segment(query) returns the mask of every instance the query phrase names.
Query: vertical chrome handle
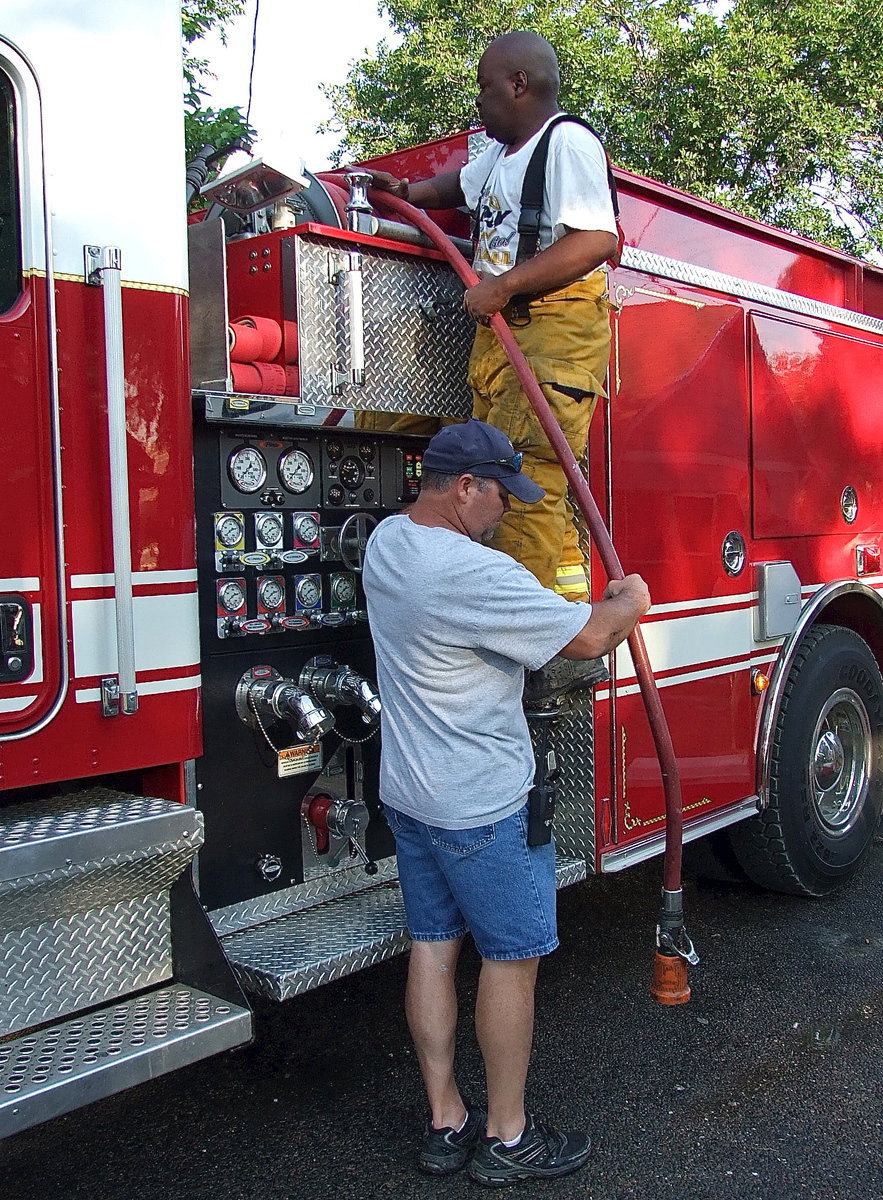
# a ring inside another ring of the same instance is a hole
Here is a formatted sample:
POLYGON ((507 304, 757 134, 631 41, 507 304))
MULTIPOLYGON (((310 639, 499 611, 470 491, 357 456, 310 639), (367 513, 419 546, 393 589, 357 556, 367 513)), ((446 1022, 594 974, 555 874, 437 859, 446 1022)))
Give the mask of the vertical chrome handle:
MULTIPOLYGON (((86 277, 88 282, 103 289, 107 391, 107 410, 113 555, 114 563, 119 702, 116 711, 127 715, 134 714, 138 707, 136 680, 130 520, 122 311, 121 250, 112 246, 86 248, 86 277)), ((105 712, 114 711, 105 705, 105 712)))

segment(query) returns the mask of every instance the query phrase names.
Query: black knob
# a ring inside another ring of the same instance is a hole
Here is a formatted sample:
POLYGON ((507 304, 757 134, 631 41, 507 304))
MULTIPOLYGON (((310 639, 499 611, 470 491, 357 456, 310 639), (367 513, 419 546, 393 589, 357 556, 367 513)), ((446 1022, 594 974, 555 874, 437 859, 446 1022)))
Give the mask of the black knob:
POLYGON ((378 867, 377 862, 371 861, 365 864, 365 872, 370 876, 376 875, 378 872, 378 867))

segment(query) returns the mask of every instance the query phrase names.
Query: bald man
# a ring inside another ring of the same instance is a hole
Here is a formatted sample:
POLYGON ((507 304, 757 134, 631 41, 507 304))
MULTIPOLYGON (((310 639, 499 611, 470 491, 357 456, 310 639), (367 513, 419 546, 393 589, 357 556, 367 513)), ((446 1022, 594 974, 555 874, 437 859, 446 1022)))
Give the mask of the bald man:
POLYGON ((467 204, 477 215, 478 246, 474 264, 481 281, 465 293, 464 306, 478 324, 468 370, 475 416, 501 429, 524 455, 524 470, 547 492, 544 500, 532 506, 514 502, 489 543, 525 564, 542 584, 573 600, 588 600, 586 574, 560 465, 488 322, 495 312, 503 315, 524 352, 577 460, 585 453, 589 427, 609 362, 610 332, 605 273, 598 268, 617 251, 617 233, 604 151, 595 135, 572 121, 554 126, 549 143, 537 254, 517 264, 521 191, 526 167, 547 125, 558 113, 559 72, 555 51, 546 40, 531 32, 512 32, 492 42, 479 61, 477 108, 488 135, 496 143, 460 170, 415 183, 375 171, 374 184, 424 208, 450 208, 467 204))

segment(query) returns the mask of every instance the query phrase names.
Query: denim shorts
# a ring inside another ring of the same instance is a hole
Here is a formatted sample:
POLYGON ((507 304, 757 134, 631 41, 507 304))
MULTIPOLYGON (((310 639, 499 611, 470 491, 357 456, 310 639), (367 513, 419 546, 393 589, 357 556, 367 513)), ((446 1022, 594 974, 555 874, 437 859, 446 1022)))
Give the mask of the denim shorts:
POLYGON ((410 937, 416 941, 451 941, 470 931, 482 958, 494 960, 526 959, 545 955, 557 948, 555 860, 554 843, 536 847, 527 846, 527 806, 495 823, 457 831, 428 825, 385 805, 386 818, 395 838, 399 873, 410 937))

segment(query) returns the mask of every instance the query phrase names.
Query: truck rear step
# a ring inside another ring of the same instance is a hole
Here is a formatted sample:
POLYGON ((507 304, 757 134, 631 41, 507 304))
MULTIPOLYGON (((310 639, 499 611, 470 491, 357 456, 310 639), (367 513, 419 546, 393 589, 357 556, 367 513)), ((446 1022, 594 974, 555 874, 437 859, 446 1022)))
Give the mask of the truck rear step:
POLYGON ((172 985, 0 1042, 0 1135, 4 1137, 190 1063, 241 1044, 251 1037, 250 1011, 185 985, 172 985))
POLYGON ((85 791, 0 807, 0 1137, 251 1038, 251 1014, 191 885, 189 865, 202 840, 202 817, 193 808, 101 787, 85 791))
MULTIPOLYGON (((222 937, 225 952, 244 989, 281 1001, 405 951, 409 945, 401 894, 396 884, 385 883, 307 907, 222 937)), ((585 861, 559 858, 555 869, 559 888, 586 878, 585 861)))

